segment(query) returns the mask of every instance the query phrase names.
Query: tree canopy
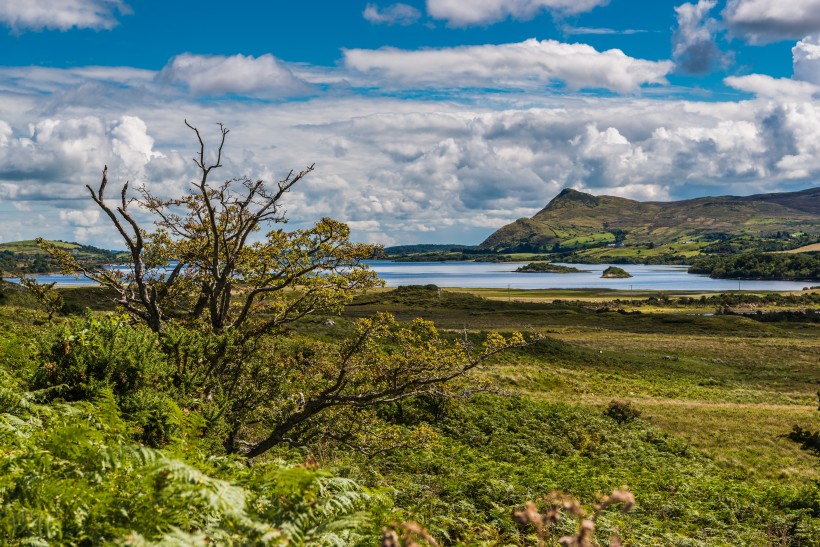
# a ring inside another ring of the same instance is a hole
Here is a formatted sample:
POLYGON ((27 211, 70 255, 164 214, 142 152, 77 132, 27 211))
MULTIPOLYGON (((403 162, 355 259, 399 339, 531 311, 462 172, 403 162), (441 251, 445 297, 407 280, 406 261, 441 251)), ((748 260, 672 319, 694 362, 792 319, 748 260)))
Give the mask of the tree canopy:
POLYGON ((49 254, 58 259, 64 272, 79 272, 116 292, 125 311, 159 332, 169 319, 202 322, 215 332, 243 328, 250 334, 259 334, 313 312, 338 310, 356 291, 379 285, 378 277, 360 262, 374 254, 375 246, 351 242, 347 225, 324 217, 310 229, 289 231, 274 226, 287 222, 281 201, 291 188, 315 169, 312 165, 298 172, 291 171, 274 185, 242 175, 214 185, 210 178, 222 165, 223 151, 229 130, 219 123, 220 141, 210 160, 200 131, 186 122, 195 134, 200 147, 194 161, 200 177, 190 183, 190 191, 181 197, 160 198, 142 186, 136 198, 128 195, 129 183, 122 184, 117 201, 108 201, 108 171, 105 167, 98 189, 87 186, 92 199, 108 217, 124 241, 130 256, 130 269, 89 268, 68 251, 49 245, 49 254), (132 205, 153 215, 155 230, 149 231, 137 221, 132 205), (252 241, 254 233, 273 226, 260 240, 252 241))
MULTIPOLYGON (((358 292, 381 285, 377 275, 362 262, 377 250, 374 245, 351 242, 346 224, 323 217, 310 229, 286 231, 280 226, 287 221, 281 201, 293 186, 313 171, 313 166, 289 174, 273 185, 242 175, 213 184, 213 173, 222 166, 223 151, 229 131, 219 124, 219 146, 209 155, 199 129, 189 125, 199 143, 194 161, 199 175, 182 197, 160 198, 143 186, 136 197, 128 197, 129 183, 122 184, 117 201, 108 200, 108 172, 105 168, 98 188, 87 187, 92 199, 108 217, 129 251, 130 263, 126 270, 88 266, 71 253, 43 243, 65 272, 78 272, 112 290, 125 314, 152 332, 155 342, 145 342, 163 349, 162 363, 143 370, 114 357, 102 362, 71 342, 75 334, 69 332, 53 342, 51 351, 56 365, 41 374, 42 386, 64 385, 85 393, 77 378, 92 379, 110 387, 127 404, 133 403, 147 374, 161 391, 185 406, 201 409, 211 430, 219 433, 225 449, 257 457, 283 441, 298 446, 324 438, 372 453, 424 436, 384 422, 378 415, 378 408, 417 396, 454 397, 485 390, 488 386, 471 372, 502 349, 528 344, 519 333, 506 338, 492 333, 480 346, 439 332, 431 322, 419 320, 403 325, 388 313, 362 319, 331 342, 294 336, 283 327, 312 313, 335 314, 358 292), (152 231, 140 224, 135 208, 154 217, 152 231), (253 235, 267 228, 262 238, 253 235)), ((133 348, 109 349, 124 338, 118 327, 91 321, 82 332, 97 334, 108 355, 135 353, 133 348)), ((164 425, 153 424, 147 430, 162 432, 164 425)))

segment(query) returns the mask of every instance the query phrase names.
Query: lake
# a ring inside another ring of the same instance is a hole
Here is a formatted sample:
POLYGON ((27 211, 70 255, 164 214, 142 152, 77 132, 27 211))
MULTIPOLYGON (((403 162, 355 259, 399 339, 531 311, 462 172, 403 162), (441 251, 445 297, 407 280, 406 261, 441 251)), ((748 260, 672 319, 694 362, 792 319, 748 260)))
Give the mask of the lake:
POLYGON ((786 291, 797 290, 819 283, 808 281, 769 281, 712 279, 705 275, 687 273, 687 266, 669 265, 616 265, 631 274, 632 278, 614 279, 601 279, 601 273, 610 265, 562 264, 586 271, 582 273, 552 274, 548 273, 515 273, 520 263, 432 262, 408 263, 385 261, 369 261, 371 266, 389 286, 434 284, 445 287, 495 288, 534 289, 575 289, 588 288, 633 290, 673 290, 702 291, 757 290, 786 291))
MULTIPOLYGON (((443 287, 538 289, 576 289, 587 288, 633 290, 662 290, 709 291, 754 290, 789 291, 820 284, 816 281, 769 281, 712 279, 705 275, 687 274, 687 266, 667 265, 617 265, 631 274, 633 278, 615 279, 601 279, 601 273, 608 265, 563 264, 587 271, 580 273, 558 274, 540 273, 515 273, 521 263, 430 262, 396 262, 380 260, 367 262, 389 286, 434 284, 443 287)), ((93 284, 86 279, 62 275, 44 275, 36 277, 42 284, 56 281, 59 286, 80 286, 93 284)))

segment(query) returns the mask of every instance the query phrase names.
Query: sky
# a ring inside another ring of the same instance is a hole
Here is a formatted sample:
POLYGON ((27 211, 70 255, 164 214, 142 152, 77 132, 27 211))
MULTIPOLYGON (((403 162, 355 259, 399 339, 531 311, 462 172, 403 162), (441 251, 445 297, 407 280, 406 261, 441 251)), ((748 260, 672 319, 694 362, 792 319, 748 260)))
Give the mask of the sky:
POLYGON ((222 168, 213 174, 217 183, 240 175, 274 182, 313 163, 316 169, 284 198, 291 229, 305 228, 325 215, 349 223, 355 240, 387 244, 430 243, 477 244, 503 224, 535 214, 563 188, 654 201, 799 190, 818 185, 820 171, 820 0, 407 0, 403 2, 343 0, 259 1, 173 0, 0 0, 0 242, 45 237, 120 249, 115 231, 89 198, 85 185, 98 185, 105 164, 113 186, 126 182, 167 198, 187 192, 196 173, 192 159, 199 145, 184 120, 201 129, 207 145, 215 146, 220 122, 230 129, 222 168))

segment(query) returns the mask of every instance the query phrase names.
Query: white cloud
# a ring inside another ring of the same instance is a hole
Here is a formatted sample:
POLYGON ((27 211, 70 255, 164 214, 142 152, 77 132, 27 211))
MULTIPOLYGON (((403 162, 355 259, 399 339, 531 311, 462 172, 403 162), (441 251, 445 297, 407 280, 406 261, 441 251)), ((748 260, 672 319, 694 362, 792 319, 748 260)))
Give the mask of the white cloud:
POLYGON ((402 3, 396 3, 380 9, 378 5, 368 3, 363 13, 363 17, 368 21, 375 24, 400 25, 409 25, 418 21, 421 16, 421 12, 417 9, 409 5, 402 3))
POLYGON ((125 168, 134 173, 140 173, 156 154, 153 150, 154 139, 147 134, 147 127, 144 121, 137 117, 131 116, 124 116, 114 125, 110 132, 112 150, 115 155, 121 158, 125 168))
POLYGON ((268 54, 257 57, 239 55, 227 56, 195 55, 187 53, 172 58, 159 74, 157 80, 164 83, 182 85, 195 95, 202 96, 215 96, 234 95, 271 98, 302 95, 310 92, 310 85, 295 76, 290 69, 272 55, 268 54))
POLYGON ((792 49, 794 74, 792 78, 775 78, 762 74, 752 74, 744 76, 731 76, 724 79, 725 84, 740 90, 755 94, 759 97, 775 100, 781 102, 786 101, 797 102, 810 101, 814 98, 820 96, 820 36, 809 36, 798 42, 792 49))
MULTIPOLYGON (((29 126, 27 135, 15 138, 9 135, 4 146, 0 147, 0 180, 21 182, 11 183, 15 188, 6 190, 16 195, 47 196, 49 190, 45 187, 55 182, 60 182, 85 171, 87 165, 93 163, 101 164, 108 147, 105 136, 105 125, 94 116, 60 120, 49 118, 42 119, 29 126), (43 184, 31 184, 24 181, 42 181, 43 184)), ((69 197, 64 192, 51 197, 69 197)))
POLYGON ((151 82, 153 76, 112 69, 104 74, 91 69, 32 70, 29 80, 23 70, 8 78, 6 68, 0 75, 7 89, 0 88, 0 203, 0 231, 6 239, 41 235, 64 239, 70 227, 78 240, 114 248, 119 244, 101 215, 92 226, 78 225, 93 220, 73 211, 85 211, 89 205, 84 184, 98 184, 101 167, 108 162, 112 187, 130 179, 134 188, 142 184, 164 196, 180 193, 191 179, 196 142, 183 117, 200 127, 209 145, 217 138, 216 122, 223 121, 231 130, 226 147, 225 167, 214 173, 215 182, 246 173, 273 181, 316 161, 316 170, 284 198, 294 229, 327 215, 351 223, 355 238, 402 243, 425 241, 477 243, 496 227, 521 216, 531 216, 563 187, 571 186, 593 192, 643 199, 676 199, 692 195, 686 185, 695 184, 702 193, 722 194, 788 190, 820 179, 820 104, 812 99, 817 85, 756 75, 727 79, 727 84, 758 94, 758 98, 739 102, 695 101, 636 96, 575 96, 511 91, 486 100, 484 93, 461 89, 446 101, 337 93, 319 94, 307 100, 277 102, 236 100, 204 101, 151 82), (117 94, 78 103, 67 99, 84 80, 78 73, 94 74, 99 81, 125 79, 145 93, 117 94))
POLYGON ((813 95, 820 93, 820 86, 808 82, 785 78, 774 78, 767 75, 754 74, 738 77, 733 76, 723 79, 728 86, 763 97, 775 99, 810 100, 813 95))
POLYGON ((59 212, 59 216, 60 220, 74 226, 79 226, 86 227, 93 226, 100 218, 100 209, 83 209, 81 210, 63 210, 59 212))
POLYGON ((626 184, 618 187, 607 189, 607 195, 610 195, 643 201, 670 201, 669 186, 661 184, 626 184))
POLYGON ((780 40, 801 38, 809 34, 820 33, 820 0, 729 0, 723 12, 724 21, 733 32, 751 43, 766 43, 780 40))
POLYGON ((65 31, 74 28, 103 29, 110 29, 118 24, 115 12, 122 14, 130 13, 128 6, 120 0, 0 0, 0 22, 10 27, 15 31, 53 29, 65 31))
POLYGON ((675 7, 677 27, 673 36, 673 55, 678 66, 683 72, 693 74, 705 74, 726 64, 727 58, 718 48, 713 39, 718 25, 715 19, 708 17, 709 12, 716 6, 716 0, 699 0, 696 4, 688 3, 675 7))
POLYGON ((375 220, 365 220, 361 221, 348 221, 347 223, 352 229, 366 231, 370 232, 377 231, 381 229, 380 223, 375 220))
POLYGON ((603 27, 579 27, 566 25, 561 27, 561 30, 564 35, 630 35, 647 33, 651 31, 643 29, 615 29, 603 27))
POLYGON ((815 84, 820 86, 820 36, 809 36, 800 41, 792 48, 794 77, 795 79, 815 84))
POLYGON ((580 14, 590 11, 596 7, 606 5, 609 0, 446 0, 427 0, 427 10, 430 16, 436 19, 446 20, 449 26, 461 27, 475 25, 486 25, 498 22, 508 18, 524 20, 530 19, 544 11, 548 11, 559 16, 580 14))
POLYGON ((12 135, 13 131, 11 127, 6 121, 0 120, 0 147, 8 147, 9 140, 12 135))
POLYGON ((95 115, 73 118, 45 118, 29 125, 27 133, 15 135, 8 123, 0 120, 0 181, 3 185, 0 195, 12 199, 58 201, 85 196, 85 184, 98 182, 101 170, 106 163, 123 179, 141 175, 150 161, 162 155, 152 150, 154 141, 147 133, 147 126, 139 117, 125 116, 108 123, 95 115))
POLYGON ((623 186, 638 177, 638 173, 643 170, 650 159, 640 146, 635 146, 613 126, 601 131, 593 124, 588 124, 583 133, 571 140, 571 144, 575 149, 573 154, 577 159, 571 181, 587 186, 599 187, 604 186, 623 186))
POLYGON ((631 92, 646 84, 667 84, 665 76, 674 68, 670 61, 647 61, 633 58, 616 49, 600 52, 586 44, 570 44, 549 40, 540 41, 531 39, 520 43, 417 50, 402 50, 391 48, 375 50, 353 49, 343 51, 345 67, 372 77, 382 78, 390 84, 404 86, 455 87, 507 87, 545 85, 559 81, 571 89, 600 88, 621 92, 631 92))

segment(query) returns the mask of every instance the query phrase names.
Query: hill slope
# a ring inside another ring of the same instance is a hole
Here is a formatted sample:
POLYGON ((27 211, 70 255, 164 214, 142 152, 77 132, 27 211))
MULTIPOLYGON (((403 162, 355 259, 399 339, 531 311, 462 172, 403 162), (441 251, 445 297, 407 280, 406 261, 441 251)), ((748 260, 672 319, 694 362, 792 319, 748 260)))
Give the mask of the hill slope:
MULTIPOLYGON (((34 239, 14 242, 0 243, 0 274, 9 274, 14 275, 44 273, 59 270, 58 266, 38 244, 34 239)), ((103 264, 117 262, 120 251, 111 251, 77 243, 60 241, 50 241, 51 244, 75 254, 79 260, 89 263, 103 264)))
POLYGON ((820 187, 797 192, 755 195, 744 197, 725 196, 700 198, 673 202, 642 202, 613 196, 596 196, 565 188, 543 209, 531 218, 520 219, 499 229, 480 245, 481 249, 496 252, 558 252, 581 251, 596 248, 613 249, 607 245, 651 248, 670 245, 688 246, 686 250, 694 253, 711 242, 741 237, 752 238, 788 238, 793 234, 820 235, 820 187))

